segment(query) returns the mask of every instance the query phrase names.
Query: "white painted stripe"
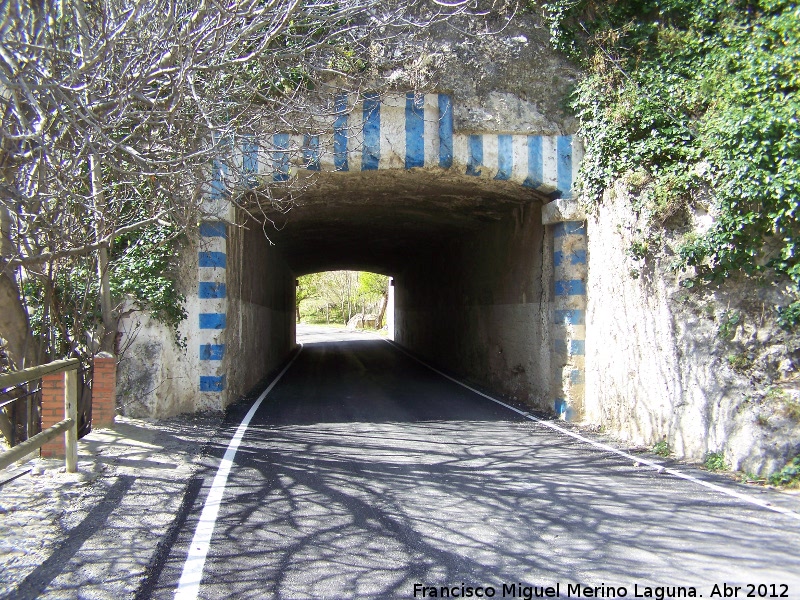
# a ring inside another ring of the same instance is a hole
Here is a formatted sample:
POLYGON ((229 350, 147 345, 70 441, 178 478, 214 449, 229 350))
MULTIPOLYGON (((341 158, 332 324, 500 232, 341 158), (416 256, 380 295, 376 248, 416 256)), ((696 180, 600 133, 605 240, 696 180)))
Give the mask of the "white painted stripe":
POLYGON ((468 136, 463 134, 454 134, 453 139, 453 168, 460 174, 465 174, 468 158, 468 136))
POLYGON ((192 600, 197 598, 207 555, 218 514, 223 498, 227 482, 238 448, 251 420, 265 398, 296 360, 303 348, 302 343, 297 353, 258 398, 242 420, 230 442, 218 468, 207 497, 189 549, 180 580, 174 598, 181 600, 192 600))
POLYGON ((209 281, 217 283, 224 283, 226 280, 226 269, 219 267, 198 267, 198 281, 209 281))
POLYGON ((212 344, 216 345, 225 343, 224 335, 225 329, 200 329, 198 328, 192 333, 198 345, 212 344))
POLYGON ((544 185, 540 188, 541 191, 550 192, 557 190, 557 138, 554 136, 542 136, 542 143, 543 171, 543 181, 544 185))
POLYGON ((572 191, 574 197, 575 189, 575 182, 577 181, 579 169, 584 156, 584 149, 583 140, 574 134, 572 137, 572 184, 573 186, 572 191))
POLYGON ((380 111, 381 124, 380 129, 380 141, 381 153, 379 161, 379 169, 403 169, 405 164, 405 111, 406 101, 405 96, 390 95, 382 99, 380 111))
POLYGON ((198 312, 203 313, 227 313, 227 298, 201 298, 197 297, 198 307, 198 312))
POLYGON ((320 170, 323 171, 334 171, 333 136, 333 119, 331 119, 329 131, 319 135, 319 146, 320 170))
POLYGON ((226 238, 221 236, 205 237, 200 236, 198 247, 198 251, 219 252, 226 253, 226 238))
POLYGON ((439 163, 439 121, 438 94, 425 94, 423 108, 424 112, 424 131, 423 135, 424 149, 424 167, 438 167, 439 163))
MULTIPOLYGON (((197 376, 214 376, 225 375, 228 368, 223 366, 222 361, 218 360, 198 360, 198 369, 197 376)), ((198 350, 194 351, 198 353, 198 350)))
MULTIPOLYGON (((362 169, 362 157, 364 144, 363 127, 363 102, 357 102, 349 114, 348 123, 348 170, 352 172, 360 172, 362 169)), ((355 95, 350 95, 348 101, 351 102, 355 100, 355 95)), ((348 107, 352 106, 348 103, 348 107)))
POLYGON ((513 156, 512 181, 522 184, 526 179, 528 175, 528 156, 527 135, 514 135, 512 138, 512 148, 513 156))
POLYGON ((725 495, 736 498, 750 504, 776 512, 800 521, 800 514, 791 510, 731 489, 705 481, 676 469, 666 467, 656 461, 639 456, 635 456, 606 444, 592 440, 549 421, 538 418, 529 413, 516 408, 481 392, 474 388, 442 372, 411 354, 394 341, 384 339, 385 341, 407 356, 445 378, 469 390, 478 395, 504 407, 541 425, 604 451, 619 455, 634 462, 651 468, 660 474, 665 473, 683 479, 725 495))
POLYGON ((481 170, 481 177, 488 178, 494 178, 497 174, 499 169, 498 162, 498 134, 483 134, 483 167, 481 170))
POLYGON ((216 199, 206 198, 202 201, 201 210, 206 220, 230 220, 231 203, 226 199, 216 199))

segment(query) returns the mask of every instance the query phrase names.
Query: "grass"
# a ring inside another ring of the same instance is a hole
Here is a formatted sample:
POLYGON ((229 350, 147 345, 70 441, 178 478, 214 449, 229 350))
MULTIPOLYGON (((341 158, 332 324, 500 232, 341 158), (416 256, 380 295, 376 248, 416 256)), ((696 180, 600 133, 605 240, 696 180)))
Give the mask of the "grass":
POLYGON ((796 488, 800 487, 800 455, 797 455, 784 466, 782 470, 769 476, 769 483, 776 486, 796 488))
POLYGON ((672 453, 668 443, 665 439, 653 445, 652 452, 657 455, 663 457, 668 457, 672 453))
POLYGON ((731 354, 726 357, 728 363, 733 370, 740 373, 744 372, 752 366, 752 362, 744 352, 740 354, 731 354))
POLYGON ((722 452, 711 452, 706 455, 704 466, 707 470, 714 472, 728 470, 729 466, 725 460, 724 453, 722 452))

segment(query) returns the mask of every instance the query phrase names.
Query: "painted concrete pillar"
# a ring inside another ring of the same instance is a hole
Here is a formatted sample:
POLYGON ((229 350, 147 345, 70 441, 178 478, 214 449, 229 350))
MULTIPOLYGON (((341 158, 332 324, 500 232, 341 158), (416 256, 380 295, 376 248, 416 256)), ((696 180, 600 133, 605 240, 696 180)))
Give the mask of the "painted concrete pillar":
POLYGON ((554 410, 562 420, 579 420, 583 417, 585 392, 585 333, 587 262, 586 250, 587 244, 585 216, 577 201, 561 198, 542 207, 543 224, 552 226, 554 279, 554 305, 551 337, 553 345, 552 360, 554 400, 554 410))
POLYGON ((198 334, 199 390, 205 397, 202 406, 223 408, 225 404, 226 381, 224 360, 226 352, 225 335, 227 325, 227 222, 230 222, 232 209, 228 198, 226 180, 228 167, 220 161, 214 160, 212 164, 210 189, 204 202, 207 219, 200 223, 199 232, 198 268, 198 283, 197 294, 199 311, 198 334))

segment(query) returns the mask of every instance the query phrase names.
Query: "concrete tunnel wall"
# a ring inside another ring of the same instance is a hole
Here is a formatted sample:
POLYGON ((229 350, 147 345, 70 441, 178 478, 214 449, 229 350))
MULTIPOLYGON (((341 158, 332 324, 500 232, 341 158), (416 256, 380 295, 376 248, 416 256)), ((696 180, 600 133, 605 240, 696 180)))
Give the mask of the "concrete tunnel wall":
POLYGON ((395 340, 412 351, 469 380, 543 410, 552 408, 549 326, 551 260, 539 203, 530 203, 516 208, 499 222, 487 224, 472 235, 452 240, 410 264, 395 277, 395 340))
POLYGON ((226 363, 223 367, 226 372, 229 402, 246 393, 261 379, 282 362, 295 345, 295 277, 275 247, 271 246, 259 225, 245 221, 243 227, 231 227, 228 236, 228 297, 226 363))

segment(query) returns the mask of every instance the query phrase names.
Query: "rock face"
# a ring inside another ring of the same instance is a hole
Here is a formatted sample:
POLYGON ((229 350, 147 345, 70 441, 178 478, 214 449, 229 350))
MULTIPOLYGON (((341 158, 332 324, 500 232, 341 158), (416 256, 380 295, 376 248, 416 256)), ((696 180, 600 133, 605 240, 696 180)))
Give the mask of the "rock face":
MULTIPOLYGON (((800 339, 776 326, 774 307, 781 303, 785 281, 727 281, 723 285, 688 288, 682 285, 691 274, 677 274, 670 268, 681 231, 666 231, 664 250, 642 258, 643 252, 632 252, 646 230, 645 216, 633 213, 628 192, 621 185, 605 194, 604 202, 587 218, 589 266, 586 356, 586 419, 632 443, 650 446, 665 440, 677 457, 701 460, 709 453, 722 453, 732 468, 763 475, 779 470, 788 458, 800 453, 800 399, 797 382, 797 361, 800 356, 800 339)), ((688 229, 702 226, 699 216, 692 216, 688 229)))

